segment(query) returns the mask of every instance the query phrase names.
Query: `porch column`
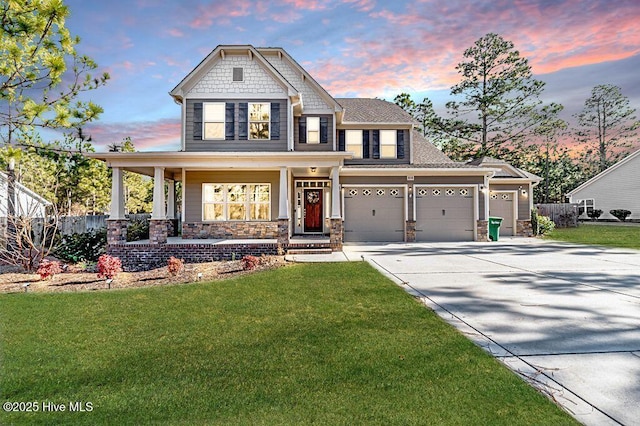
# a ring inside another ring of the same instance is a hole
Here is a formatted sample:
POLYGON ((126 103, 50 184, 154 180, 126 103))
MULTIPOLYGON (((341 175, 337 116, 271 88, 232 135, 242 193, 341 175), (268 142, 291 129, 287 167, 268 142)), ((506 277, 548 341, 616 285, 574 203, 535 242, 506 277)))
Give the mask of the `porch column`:
POLYGON ((332 178, 332 209, 330 221, 330 244, 332 251, 341 251, 343 244, 343 223, 340 206, 341 200, 339 173, 339 167, 335 165, 332 169, 331 180, 332 178))
POLYGON ((120 244, 126 243, 127 233, 127 225, 128 221, 125 215, 124 188, 123 179, 123 171, 118 167, 112 167, 112 182, 111 205, 109 218, 107 220, 107 245, 120 244))
POLYGON ((168 180, 167 183, 168 188, 167 193, 167 209, 166 213, 167 223, 167 228, 168 236, 176 236, 177 234, 176 229, 177 225, 177 221, 175 220, 176 214, 175 197, 176 199, 175 186, 175 180, 168 180))
POLYGON ((154 174, 153 208, 151 218, 149 222, 149 239, 151 244, 162 244, 166 243, 168 234, 167 231, 164 183, 164 167, 154 167, 154 174))
POLYGON ((331 174, 332 182, 332 208, 331 219, 341 219, 340 198, 340 190, 339 171, 339 167, 336 166, 332 168, 332 176, 331 174))
POLYGON ((277 240, 279 247, 289 244, 289 214, 288 203, 289 181, 289 175, 287 167, 281 167, 280 170, 279 195, 279 204, 278 227, 278 236, 277 240))

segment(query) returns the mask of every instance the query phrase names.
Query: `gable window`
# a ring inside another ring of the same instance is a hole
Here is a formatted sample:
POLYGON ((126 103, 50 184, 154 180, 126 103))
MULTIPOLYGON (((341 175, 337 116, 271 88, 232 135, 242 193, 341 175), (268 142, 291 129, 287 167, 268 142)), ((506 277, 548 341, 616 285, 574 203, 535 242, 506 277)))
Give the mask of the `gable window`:
POLYGON ((232 73, 232 81, 235 82, 242 82, 244 81, 243 68, 239 67, 234 67, 232 73))
POLYGON ((396 159, 396 150, 397 130, 380 130, 380 158, 385 159, 396 159))
POLYGON ((204 139, 225 139, 225 103, 219 102, 215 103, 203 103, 203 133, 204 139))
POLYGON ((205 183, 203 186, 203 204, 202 217, 203 221, 247 221, 270 220, 270 208, 271 204, 270 193, 270 184, 219 184, 205 183))
POLYGON ((362 130, 347 130, 345 133, 346 151, 355 153, 353 158, 359 159, 363 158, 363 141, 362 130))
POLYGON ((306 142, 309 144, 316 144, 320 143, 320 117, 307 117, 307 135, 306 142))
POLYGON ((271 103, 249 103, 249 139, 254 140, 266 140, 270 139, 270 123, 271 103))

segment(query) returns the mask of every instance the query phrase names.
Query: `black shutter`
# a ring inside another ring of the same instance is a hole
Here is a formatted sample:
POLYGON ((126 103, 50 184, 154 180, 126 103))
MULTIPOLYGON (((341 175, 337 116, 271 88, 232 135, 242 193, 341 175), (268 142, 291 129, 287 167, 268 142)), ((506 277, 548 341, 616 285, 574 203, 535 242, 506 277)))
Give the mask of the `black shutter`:
POLYGON ((193 103, 193 140, 202 140, 203 138, 202 130, 203 130, 203 103, 193 103))
POLYGON ((248 103, 238 103, 238 119, 239 123, 238 130, 238 136, 240 140, 248 140, 248 103))
POLYGON ((345 151, 345 130, 339 130, 338 133, 338 150, 341 151, 345 151))
POLYGON ((328 143, 328 117, 320 117, 320 143, 328 143))
POLYGON ((397 158, 400 159, 404 159, 405 154, 404 137, 404 131, 402 130, 398 130, 397 133, 397 158))
POLYGON ((226 103, 225 110, 225 140, 233 140, 235 136, 234 133, 234 125, 235 103, 226 103))
POLYGON ((271 127, 270 132, 271 140, 276 140, 280 139, 280 104, 275 102, 271 104, 271 124, 270 122, 271 127))
POLYGON ((379 159, 380 157, 380 145, 379 130, 374 130, 372 131, 373 141, 373 158, 375 159, 379 159))
POLYGON ((303 144, 306 143, 306 117, 300 117, 299 120, 299 126, 298 124, 299 130, 299 143, 303 144))
POLYGON ((362 135, 363 133, 363 141, 362 139, 363 146, 362 150, 363 148, 362 155, 363 153, 363 158, 369 158, 370 156, 370 145, 369 130, 363 130, 362 135))

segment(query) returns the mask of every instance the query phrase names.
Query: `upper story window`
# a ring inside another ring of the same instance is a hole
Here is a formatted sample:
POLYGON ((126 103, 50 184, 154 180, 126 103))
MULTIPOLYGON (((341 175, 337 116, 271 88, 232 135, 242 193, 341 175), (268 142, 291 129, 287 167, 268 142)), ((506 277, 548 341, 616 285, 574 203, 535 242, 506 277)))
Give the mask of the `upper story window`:
POLYGON ((309 144, 320 144, 320 117, 307 117, 306 121, 307 129, 307 135, 306 142, 309 144))
POLYGON ((380 159, 396 159, 396 152, 397 130, 380 130, 380 159))
POLYGON ((218 103, 203 103, 203 131, 204 139, 225 139, 225 103, 220 102, 218 103))
POLYGON ((346 151, 354 152, 354 158, 359 159, 363 158, 363 137, 362 130, 347 130, 345 133, 345 139, 346 145, 345 144, 346 151))
POLYGON ((270 123, 271 103, 249 103, 249 139, 254 140, 266 140, 270 139, 270 123))
POLYGON ((234 67, 232 73, 232 81, 235 82, 243 82, 244 80, 244 69, 240 67, 234 67))

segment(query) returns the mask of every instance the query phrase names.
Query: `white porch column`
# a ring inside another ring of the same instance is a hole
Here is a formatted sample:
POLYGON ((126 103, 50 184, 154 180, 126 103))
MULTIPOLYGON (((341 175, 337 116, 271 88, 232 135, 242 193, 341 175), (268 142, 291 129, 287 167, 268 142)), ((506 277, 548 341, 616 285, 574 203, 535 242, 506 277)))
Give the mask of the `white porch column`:
POLYGON ((111 205, 110 214, 109 219, 125 219, 124 185, 123 182, 123 171, 118 167, 112 167, 112 182, 111 205))
POLYGON ((341 219, 340 198, 340 191, 339 168, 337 165, 332 168, 332 176, 331 174, 332 182, 332 206, 331 219, 341 219))
POLYGON ((151 219, 165 219, 166 215, 165 204, 164 179, 164 167, 154 167, 154 181, 153 202, 153 206, 151 219))
POLYGON ((167 204, 167 208, 166 217, 168 219, 175 219, 175 180, 169 180, 168 183, 167 204))
POLYGON ((281 167, 280 170, 279 200, 279 212, 278 219, 289 219, 288 202, 289 179, 289 175, 287 167, 281 167))

